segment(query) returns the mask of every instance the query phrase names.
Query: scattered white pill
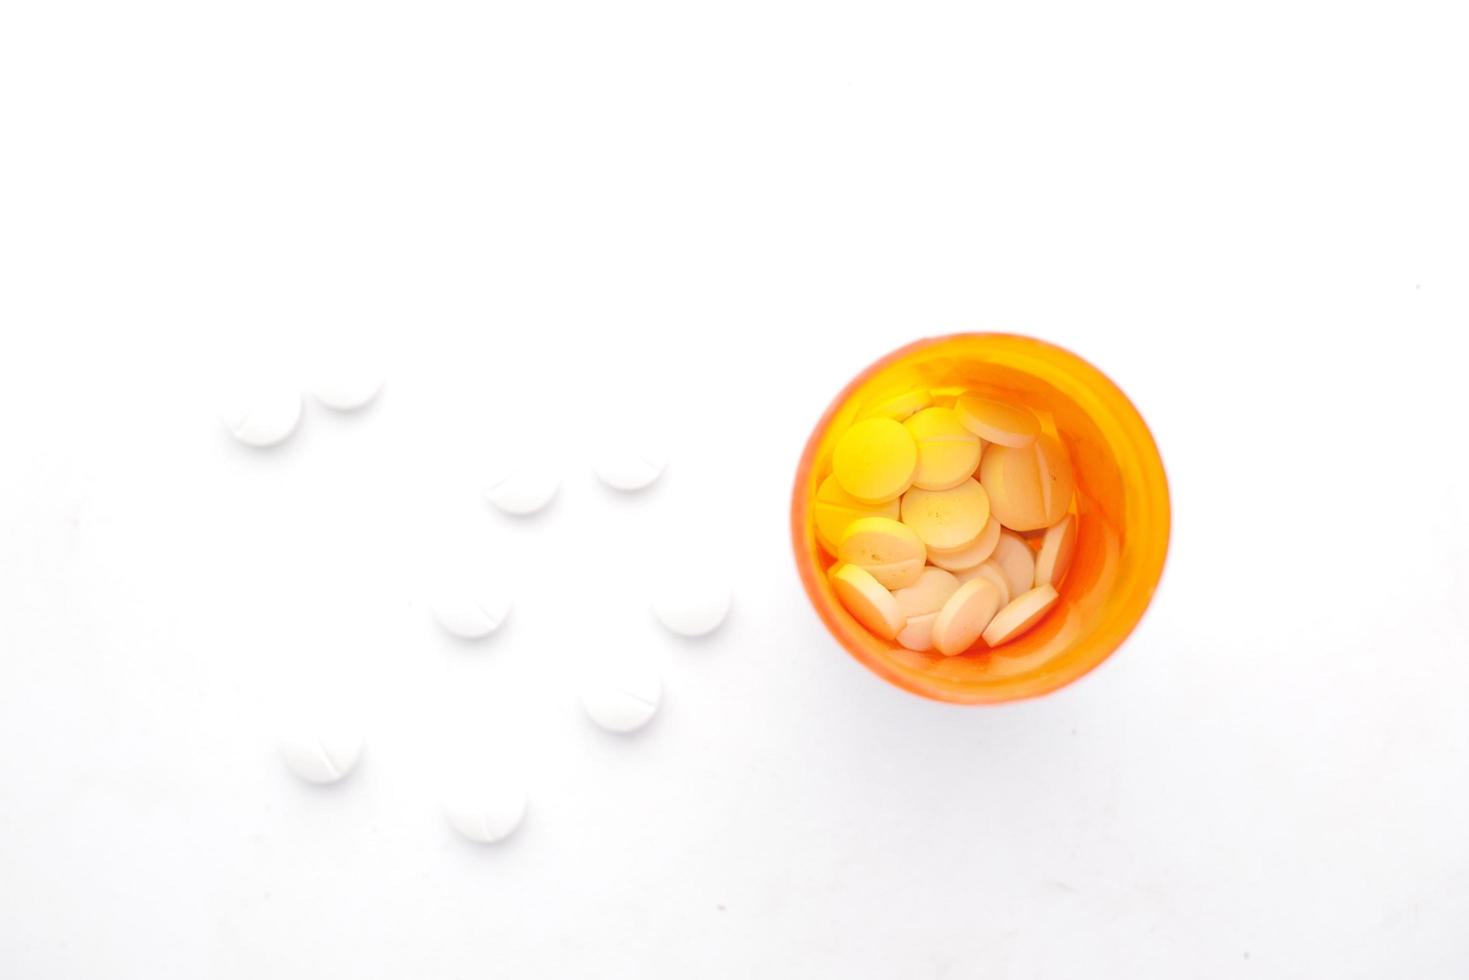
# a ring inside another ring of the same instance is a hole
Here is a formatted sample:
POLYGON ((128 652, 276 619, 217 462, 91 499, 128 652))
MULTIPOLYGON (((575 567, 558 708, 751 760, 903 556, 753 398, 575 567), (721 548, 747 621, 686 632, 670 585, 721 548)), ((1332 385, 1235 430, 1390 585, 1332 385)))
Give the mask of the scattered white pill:
POLYGON ((580 697, 583 708, 590 719, 600 727, 611 732, 626 733, 636 731, 648 723, 657 711, 661 700, 661 680, 656 670, 649 665, 622 664, 598 669, 596 677, 582 689, 580 697))
POLYGON ((731 589, 722 582, 701 577, 695 570, 684 568, 665 581, 655 592, 652 604, 654 614, 664 626, 674 633, 691 637, 706 635, 720 627, 727 617, 732 603, 731 589))
POLYGON ((276 445, 291 436, 298 426, 301 415, 301 397, 298 390, 282 386, 264 385, 236 393, 221 413, 225 424, 237 440, 253 447, 264 448, 276 445))
POLYGON ((312 395, 325 406, 337 411, 354 411, 364 407, 373 401, 383 388, 385 381, 384 375, 379 369, 365 365, 347 364, 336 364, 325 370, 311 388, 312 395))
POLYGON ((667 457, 659 448, 648 445, 615 444, 607 447, 596 460, 594 470, 599 479, 608 486, 624 492, 636 491, 647 487, 659 478, 667 465, 667 457))
POLYGON ((508 595, 485 589, 475 593, 463 591, 449 591, 434 600, 431 606, 434 616, 443 629, 457 637, 468 640, 481 639, 496 631, 509 616, 512 603, 508 595))
POLYGON ((668 467, 668 461, 664 454, 622 448, 618 450, 609 450, 596 459, 596 478, 615 489, 626 492, 638 491, 663 476, 664 467, 668 467))
POLYGON ((526 464, 497 474, 484 488, 485 499, 503 512, 517 516, 526 516, 540 511, 554 498, 559 488, 560 478, 551 468, 537 464, 526 464))
POLYGON ((342 728, 333 728, 329 730, 297 732, 282 738, 280 748, 287 766, 301 779, 318 784, 334 783, 346 777, 355 767, 362 751, 362 737, 353 730, 342 728))
POLYGON ((450 824, 466 839, 479 843, 495 843, 509 836, 521 825, 528 801, 525 792, 517 786, 508 783, 494 784, 484 783, 471 790, 467 790, 454 794, 446 801, 445 811, 450 824))

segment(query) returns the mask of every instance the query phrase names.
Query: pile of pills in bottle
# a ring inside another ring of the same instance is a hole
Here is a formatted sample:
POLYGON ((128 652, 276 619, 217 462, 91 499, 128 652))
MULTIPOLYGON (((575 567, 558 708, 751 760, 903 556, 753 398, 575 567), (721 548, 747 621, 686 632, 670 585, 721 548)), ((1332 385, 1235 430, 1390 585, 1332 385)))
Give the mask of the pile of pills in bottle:
POLYGON ((1061 441, 1027 408, 967 391, 936 392, 918 386, 879 398, 836 440, 831 472, 818 488, 812 510, 818 544, 836 559, 829 572, 834 591, 847 610, 872 633, 915 651, 934 651, 947 657, 964 653, 980 642, 991 649, 1016 638, 1040 621, 1058 600, 1057 588, 1069 565, 1076 541, 1073 468, 1061 441))

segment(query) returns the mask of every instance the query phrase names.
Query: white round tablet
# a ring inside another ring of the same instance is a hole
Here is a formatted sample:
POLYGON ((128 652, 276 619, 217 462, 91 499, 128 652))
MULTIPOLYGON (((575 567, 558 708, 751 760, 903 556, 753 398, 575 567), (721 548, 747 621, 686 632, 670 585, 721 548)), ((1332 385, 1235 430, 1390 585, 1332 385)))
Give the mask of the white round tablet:
POLYGON ((732 603, 731 589, 723 582, 702 578, 686 569, 683 575, 668 579, 656 590, 652 604, 653 612, 662 624, 672 632, 686 636, 695 637, 707 634, 720 627, 727 617, 732 603))
POLYGON ((447 592, 434 600, 432 606, 433 615, 442 628, 452 635, 462 639, 473 640, 481 639, 496 631, 509 616, 512 604, 510 597, 505 594, 483 590, 473 594, 460 591, 447 592))
POLYGON ((611 732, 626 733, 636 731, 648 723, 657 711, 661 700, 661 680, 657 672, 650 667, 624 665, 616 668, 604 668, 598 677, 582 689, 580 697, 583 708, 590 719, 600 727, 611 732))
POLYGON ((533 514, 544 508, 555 496, 559 488, 560 478, 554 471, 539 465, 526 465, 500 474, 489 482, 483 491, 486 500, 505 513, 518 516, 533 514))
POLYGON ((645 488, 657 480, 667 466, 667 457, 660 449, 648 445, 614 444, 608 446, 598 457, 594 465, 594 470, 598 478, 608 486, 621 491, 630 492, 645 488))
POLYGON ((520 787, 508 784, 494 785, 486 784, 454 794, 445 804, 446 815, 451 825, 466 839, 479 843, 495 843, 511 835, 521 825, 527 805, 526 794, 520 787))
POLYGON ((281 739, 280 747, 286 765, 301 779, 317 784, 334 783, 344 778, 355 768, 361 753, 363 741, 360 735, 351 729, 334 729, 322 731, 306 731, 293 733, 281 739))
POLYGON ((339 364, 324 370, 311 388, 312 395, 325 406, 337 411, 353 411, 366 406, 376 398, 384 386, 385 378, 379 369, 365 365, 339 364))
POLYGON ((221 413, 225 424, 237 440, 247 445, 259 448, 274 446, 291 436, 297 428, 301 417, 301 397, 298 390, 282 386, 264 385, 236 393, 221 413))

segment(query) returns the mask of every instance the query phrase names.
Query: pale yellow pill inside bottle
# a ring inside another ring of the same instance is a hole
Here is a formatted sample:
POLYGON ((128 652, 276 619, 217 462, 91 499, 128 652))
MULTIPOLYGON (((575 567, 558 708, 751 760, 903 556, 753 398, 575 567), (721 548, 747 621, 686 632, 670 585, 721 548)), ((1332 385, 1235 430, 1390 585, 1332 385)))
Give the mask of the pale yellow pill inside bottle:
POLYGON ((1035 444, 1038 479, 1041 486, 1042 504, 1045 511, 1045 525, 1050 526, 1059 522, 1071 506, 1075 491, 1075 474, 1069 455, 1057 437, 1049 434, 1041 434, 1035 444))
POLYGON ((934 648, 946 657, 962 653, 974 644, 1000 608, 1000 594, 997 588, 985 578, 975 578, 959 587, 940 610, 933 623, 931 637, 934 648))
POLYGON ((973 475, 980 462, 981 440, 966 428, 952 408, 930 407, 915 414, 904 422, 918 448, 918 463, 913 479, 913 487, 926 490, 946 490, 957 486, 973 475))
POLYGON ((911 486, 917 463, 918 453, 917 446, 908 430, 900 423, 889 418, 872 418, 855 423, 838 439, 833 454, 833 473, 842 489, 851 496, 864 503, 879 504, 898 498, 911 486))
POLYGON ((841 539, 852 522, 863 517, 884 517, 895 520, 899 519, 900 505, 898 498, 879 504, 867 504, 843 491, 834 474, 828 476, 818 489, 813 507, 813 518, 818 541, 828 553, 835 555, 841 539))
POLYGON ((960 582, 953 574, 938 568, 930 567, 923 569, 918 579, 910 586, 896 590, 894 596, 905 616, 910 617, 936 613, 959 586, 960 582))
POLYGON ((1058 592, 1051 585, 1041 585, 1015 598, 995 615, 982 634, 985 641, 990 647, 997 647, 1019 636, 1034 626, 1048 612, 1058 599, 1058 592))
POLYGON ((1007 592, 1010 597, 1017 596, 1031 589, 1035 583, 1035 555, 1024 539, 1007 530, 1001 533, 991 560, 1005 578, 1008 587, 1007 592))
POLYGON ((908 649, 916 651, 925 651, 932 648, 932 625, 940 609, 961 584, 953 574, 938 568, 930 567, 924 569, 918 580, 913 585, 896 591, 894 595, 907 622, 896 638, 898 643, 908 649))
POLYGON ((962 584, 975 578, 984 578, 992 582, 1000 593, 1000 599, 1002 607, 1009 602, 1011 595, 1009 581, 993 557, 973 568, 954 573, 956 577, 962 584))
POLYGON ((915 386, 909 388, 899 389, 886 392, 876 397, 864 408, 861 417, 886 417, 900 422, 933 404, 931 391, 925 387, 915 386))
POLYGON ((1023 407, 987 398, 972 392, 967 392, 956 398, 955 411, 966 427, 987 442, 1018 449, 1030 444, 1041 432, 1041 425, 1035 414, 1023 407))
POLYGON ((1058 585, 1069 567, 1076 543, 1076 519, 1068 514, 1062 520, 1048 528, 1042 538, 1036 555, 1035 578, 1036 585, 1058 585))
POLYGON ((843 606, 867 629, 885 639, 893 640, 905 624, 905 620, 893 595, 870 574, 860 567, 848 564, 833 566, 830 576, 833 589, 843 606))
POLYGON ((990 515, 990 505, 987 493, 979 483, 970 478, 954 488, 940 491, 913 489, 903 495, 900 510, 901 521, 914 530, 926 546, 950 552, 972 545, 983 531, 990 515))
POLYGON ((993 444, 985 453, 980 465, 980 481, 988 493, 993 512, 1005 527, 1018 531, 1039 530, 1058 522, 1070 506, 1075 486, 1074 473, 1068 456, 1058 440, 1050 435, 1043 434, 1022 449, 993 444))
POLYGON ((992 513, 979 536, 970 544, 952 551, 932 548, 927 549, 930 563, 942 569, 957 573, 977 566, 989 559, 994 551, 1003 528, 992 513))
POLYGON ((882 517, 859 518, 850 524, 838 546, 838 557, 841 561, 863 568, 887 589, 898 589, 915 584, 925 566, 926 549, 916 533, 903 523, 882 517))
POLYGON ((909 650, 916 652, 927 652, 933 648, 932 635, 933 625, 937 618, 937 612, 907 618, 903 627, 896 635, 895 639, 898 644, 909 650))

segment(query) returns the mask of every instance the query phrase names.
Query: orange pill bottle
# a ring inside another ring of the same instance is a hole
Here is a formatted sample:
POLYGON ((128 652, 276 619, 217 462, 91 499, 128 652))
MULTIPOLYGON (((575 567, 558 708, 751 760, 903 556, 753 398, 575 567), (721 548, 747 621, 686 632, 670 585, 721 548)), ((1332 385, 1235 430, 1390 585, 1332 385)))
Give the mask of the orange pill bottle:
POLYGON ((1141 416, 1121 390, 1097 369, 1071 352, 1037 339, 1007 334, 958 334, 916 342, 891 353, 864 370, 840 392, 812 431, 798 465, 791 507, 792 542, 799 573, 811 603, 835 639, 860 662, 887 681, 916 694, 952 703, 991 704, 1043 695, 1076 680, 1111 655, 1135 627, 1151 601, 1166 560, 1170 529, 1170 507, 1167 481, 1157 447, 1141 416), (914 387, 927 387, 941 394, 966 389, 1032 409, 1063 442, 1075 468, 1078 536, 1071 568, 1061 585, 1059 603, 1033 630, 992 652, 981 647, 956 657, 910 651, 865 630, 839 603, 825 574, 834 560, 815 541, 812 507, 818 485, 830 473, 834 443, 868 405, 914 387))

